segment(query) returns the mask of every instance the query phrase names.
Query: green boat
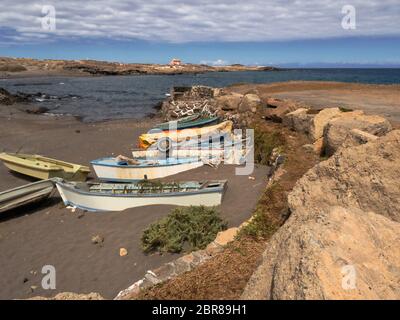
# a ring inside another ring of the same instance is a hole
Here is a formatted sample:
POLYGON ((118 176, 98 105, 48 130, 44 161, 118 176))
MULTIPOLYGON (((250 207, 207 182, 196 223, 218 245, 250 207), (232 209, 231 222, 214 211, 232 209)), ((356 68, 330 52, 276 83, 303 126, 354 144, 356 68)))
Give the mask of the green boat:
MULTIPOLYGON (((194 115, 178 119, 176 128, 179 130, 184 129, 197 127, 201 127, 207 125, 215 124, 219 121, 219 117, 206 117, 199 115, 201 114, 197 114, 195 115, 194 115)), ((167 122, 159 124, 155 127, 152 129, 157 129, 165 131, 169 130, 170 126, 172 126, 172 121, 168 122, 167 122)))

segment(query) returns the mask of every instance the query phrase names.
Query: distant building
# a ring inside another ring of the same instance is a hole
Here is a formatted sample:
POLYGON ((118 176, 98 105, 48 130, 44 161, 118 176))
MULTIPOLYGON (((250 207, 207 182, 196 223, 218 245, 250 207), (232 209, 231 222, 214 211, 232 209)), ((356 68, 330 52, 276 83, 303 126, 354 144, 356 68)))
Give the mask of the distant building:
POLYGON ((178 66, 182 65, 182 61, 179 59, 175 58, 171 60, 169 64, 171 66, 178 66))

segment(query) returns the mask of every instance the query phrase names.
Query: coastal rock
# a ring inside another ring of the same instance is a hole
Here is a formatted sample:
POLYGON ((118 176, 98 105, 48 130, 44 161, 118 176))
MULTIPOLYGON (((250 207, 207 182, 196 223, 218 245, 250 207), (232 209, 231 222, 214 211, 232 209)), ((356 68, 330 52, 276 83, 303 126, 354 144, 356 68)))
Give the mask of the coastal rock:
POLYGON ((278 230, 269 243, 261 264, 251 278, 241 298, 249 299, 400 299, 400 252, 396 246, 399 240, 400 224, 400 182, 397 178, 400 174, 400 130, 394 130, 383 136, 360 146, 340 149, 329 159, 320 163, 306 173, 296 184, 288 199, 291 216, 282 228, 278 230))
POLYGON ((295 187, 288 197, 290 207, 295 211, 304 215, 313 214, 332 206, 357 207, 364 211, 372 211, 383 215, 395 221, 400 222, 400 180, 396 178, 400 176, 400 130, 393 130, 386 135, 368 143, 355 147, 341 149, 330 158, 320 163, 310 170, 297 182, 295 187))
POLYGON ((245 112, 250 111, 253 113, 255 113, 256 112, 258 107, 260 107, 262 103, 260 97, 256 94, 251 93, 244 95, 244 96, 238 108, 239 112, 245 112))
POLYGON ((356 146, 361 145, 367 143, 371 141, 375 141, 378 137, 378 136, 368 133, 358 129, 353 129, 349 131, 349 132, 340 148, 347 148, 356 146))
POLYGON ((296 110, 285 115, 284 114, 283 120, 283 124, 293 130, 297 132, 301 132, 307 134, 309 134, 311 129, 311 123, 314 115, 308 114, 308 109, 304 108, 300 108, 296 110))
POLYGON ((284 100, 276 99, 271 97, 266 99, 265 104, 266 102, 266 108, 264 108, 264 117, 268 120, 270 120, 274 122, 281 123, 283 120, 284 115, 291 112, 296 110, 296 109, 300 108, 300 105, 290 100, 284 100))
POLYGON ((10 105, 18 101, 19 99, 18 97, 12 94, 8 91, 6 89, 0 88, 0 105, 10 105))
POLYGON ((400 230, 400 224, 372 212, 367 212, 354 208, 331 207, 306 221, 297 213, 275 234, 263 256, 262 264, 252 276, 243 294, 241 299, 400 299, 400 294, 399 280, 400 276, 400 251, 396 247, 400 230))
POLYGON ((224 95, 220 96, 216 98, 218 108, 224 111, 230 111, 237 110, 243 98, 243 95, 236 93, 230 93, 232 94, 224 95))
POLYGON ((344 113, 339 117, 331 119, 325 127, 323 135, 324 139, 324 147, 323 147, 325 155, 331 156, 343 143, 351 129, 358 129, 377 136, 381 136, 389 132, 392 128, 388 120, 380 116, 372 115, 364 115, 361 111, 349 112, 344 113))
POLYGON ((325 127, 331 119, 332 119, 341 115, 342 111, 338 108, 325 108, 316 114, 312 121, 311 126, 310 135, 313 140, 317 140, 323 136, 323 132, 325 127))

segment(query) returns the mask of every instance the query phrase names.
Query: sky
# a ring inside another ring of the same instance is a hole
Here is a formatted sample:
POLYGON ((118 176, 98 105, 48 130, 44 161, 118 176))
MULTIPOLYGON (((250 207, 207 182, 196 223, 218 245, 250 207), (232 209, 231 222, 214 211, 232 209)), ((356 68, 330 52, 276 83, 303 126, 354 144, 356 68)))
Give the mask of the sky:
POLYGON ((152 63, 168 63, 171 58, 181 58, 184 62, 217 65, 239 63, 249 65, 308 66, 400 66, 400 0, 272 0, 199 0, 195 1, 161 0, 140 1, 136 0, 57 1, 53 0, 0 0, 0 56, 64 59, 90 59, 129 62, 152 63))

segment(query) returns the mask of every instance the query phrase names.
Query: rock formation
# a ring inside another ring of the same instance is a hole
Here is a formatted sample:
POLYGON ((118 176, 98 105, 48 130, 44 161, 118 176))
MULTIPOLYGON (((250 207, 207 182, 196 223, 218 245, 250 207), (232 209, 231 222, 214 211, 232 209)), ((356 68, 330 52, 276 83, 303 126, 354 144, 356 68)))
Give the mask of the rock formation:
POLYGON ((291 215, 287 222, 272 238, 263 256, 263 261, 250 280, 243 294, 243 299, 400 299, 400 251, 398 245, 400 238, 400 179, 400 130, 396 130, 376 139, 370 136, 370 142, 355 147, 341 148, 329 159, 318 164, 299 180, 288 198, 291 215))

